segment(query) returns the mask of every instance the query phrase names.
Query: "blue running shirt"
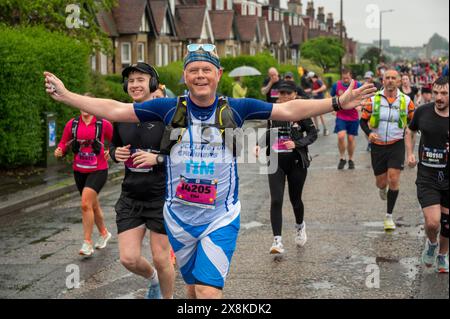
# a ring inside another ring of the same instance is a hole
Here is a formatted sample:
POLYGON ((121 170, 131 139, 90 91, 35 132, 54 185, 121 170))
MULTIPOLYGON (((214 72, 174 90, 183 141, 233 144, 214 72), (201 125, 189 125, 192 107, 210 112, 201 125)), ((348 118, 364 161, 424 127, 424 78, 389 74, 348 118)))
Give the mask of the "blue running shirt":
MULTIPOLYGON (((238 179, 236 159, 228 148, 223 146, 222 137, 218 129, 210 126, 205 130, 209 123, 214 125, 218 99, 210 107, 198 107, 187 96, 187 104, 189 128, 183 132, 181 142, 173 146, 167 164, 166 208, 184 223, 195 226, 208 224, 218 219, 229 219, 230 223, 240 208, 238 196, 238 179)), ((242 126, 245 120, 256 119, 266 120, 270 117, 273 105, 268 103, 253 99, 235 99, 229 98, 228 103, 232 111, 238 127, 242 126)), ((134 104, 136 114, 141 122, 162 120, 166 125, 170 124, 176 108, 177 99, 166 99, 153 100, 134 104)))

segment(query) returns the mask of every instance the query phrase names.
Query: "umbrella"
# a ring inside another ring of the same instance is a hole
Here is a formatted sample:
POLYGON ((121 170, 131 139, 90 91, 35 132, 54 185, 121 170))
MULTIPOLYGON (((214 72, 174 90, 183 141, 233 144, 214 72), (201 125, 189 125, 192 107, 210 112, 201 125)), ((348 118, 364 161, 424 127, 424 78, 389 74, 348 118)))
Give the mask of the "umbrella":
POLYGON ((246 66, 242 66, 232 70, 229 74, 230 77, 234 77, 251 76, 261 75, 261 73, 256 69, 252 67, 246 66))

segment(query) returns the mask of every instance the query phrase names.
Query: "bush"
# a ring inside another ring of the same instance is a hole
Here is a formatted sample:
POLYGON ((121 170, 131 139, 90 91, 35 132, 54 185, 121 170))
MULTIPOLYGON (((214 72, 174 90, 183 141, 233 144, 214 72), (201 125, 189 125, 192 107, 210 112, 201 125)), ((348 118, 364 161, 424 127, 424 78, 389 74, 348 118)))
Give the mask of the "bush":
POLYGON ((7 168, 36 164, 44 160, 46 128, 42 125, 43 113, 48 111, 56 113, 59 138, 68 119, 69 119, 79 112, 54 101, 45 93, 43 73, 44 70, 57 74, 70 90, 81 93, 85 92, 88 81, 89 69, 88 63, 89 49, 78 41, 58 33, 51 33, 40 27, 22 27, 12 28, 0 25, 0 86, 2 90, 0 97, 0 167, 7 168))

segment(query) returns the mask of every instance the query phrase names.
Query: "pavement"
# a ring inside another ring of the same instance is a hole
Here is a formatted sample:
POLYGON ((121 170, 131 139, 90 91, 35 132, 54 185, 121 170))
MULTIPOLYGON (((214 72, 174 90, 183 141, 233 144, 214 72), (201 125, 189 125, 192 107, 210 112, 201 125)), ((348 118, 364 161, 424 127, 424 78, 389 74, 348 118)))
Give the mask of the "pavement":
MULTIPOLYGON (((224 292, 224 298, 241 299, 449 299, 448 275, 440 275, 420 265, 420 256, 425 240, 422 214, 416 198, 415 183, 416 169, 407 169, 402 173, 401 190, 394 214, 398 229, 390 234, 383 231, 385 203, 380 200, 376 188, 364 137, 358 137, 355 160, 356 170, 336 170, 338 159, 335 134, 326 137, 321 136, 310 149, 313 159, 303 193, 308 241, 304 248, 298 249, 294 243, 294 218, 286 190, 283 209, 283 236, 286 252, 283 256, 274 257, 268 253, 273 238, 269 218, 270 199, 267 176, 259 174, 259 167, 254 164, 239 164, 241 212, 241 230, 224 292)), ((146 284, 141 278, 126 271, 118 259, 117 237, 116 233, 106 249, 98 252, 90 259, 83 259, 76 255, 82 237, 79 197, 71 175, 58 173, 44 183, 5 195, 0 197, 0 298, 116 298, 120 299, 143 298, 146 284), (80 288, 67 289, 68 267, 78 266, 81 279, 80 288)), ((115 229, 114 205, 120 193, 122 170, 121 165, 113 165, 110 170, 109 181, 99 196, 108 229, 115 229)), ((181 277, 177 271, 175 298, 185 298, 184 287, 181 277)), ((144 241, 143 253, 149 258, 149 244, 144 241)), ((331 129, 333 119, 330 114, 325 119, 331 129)))

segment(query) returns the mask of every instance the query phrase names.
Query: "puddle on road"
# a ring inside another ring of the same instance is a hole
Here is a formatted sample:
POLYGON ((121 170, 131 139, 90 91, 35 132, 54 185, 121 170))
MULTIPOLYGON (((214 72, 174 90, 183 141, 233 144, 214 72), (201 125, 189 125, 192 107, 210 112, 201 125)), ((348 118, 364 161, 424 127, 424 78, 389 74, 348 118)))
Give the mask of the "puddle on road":
POLYGON ((50 253, 48 254, 44 254, 39 257, 41 258, 39 259, 44 260, 54 255, 54 253, 50 253))
POLYGON ((308 288, 312 288, 316 290, 324 289, 328 289, 327 290, 335 288, 335 285, 327 281, 323 281, 325 282, 319 282, 313 283, 307 286, 308 288))
POLYGON ((264 224, 254 221, 244 224, 242 224, 241 227, 242 228, 247 230, 252 228, 264 226, 262 225, 264 224))

